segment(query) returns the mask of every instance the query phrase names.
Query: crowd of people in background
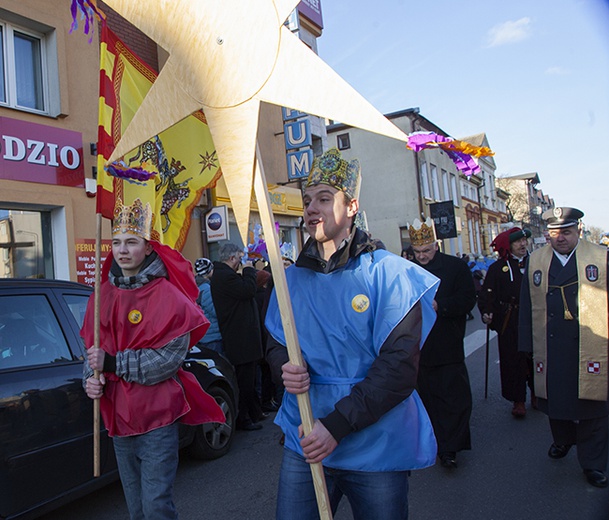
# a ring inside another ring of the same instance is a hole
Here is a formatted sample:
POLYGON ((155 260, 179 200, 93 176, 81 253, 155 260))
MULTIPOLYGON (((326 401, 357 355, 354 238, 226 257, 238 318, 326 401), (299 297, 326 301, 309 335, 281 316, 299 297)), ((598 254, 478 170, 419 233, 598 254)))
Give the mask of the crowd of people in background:
MULTIPOLYGON (((419 354, 416 383, 413 382, 428 415, 435 435, 439 463, 452 472, 458 467, 457 452, 472 449, 469 423, 472 410, 472 399, 464 352, 465 322, 474 318, 472 311, 477 304, 483 324, 497 333, 498 341, 501 396, 512 404, 511 414, 519 420, 527 415, 527 389, 530 396, 530 407, 548 413, 554 441, 548 453, 549 458, 564 458, 572 445, 578 445, 578 457, 589 483, 597 487, 606 487, 607 431, 607 400, 591 406, 574 389, 567 399, 574 400, 571 408, 557 404, 551 393, 558 395, 556 387, 550 386, 537 396, 534 376, 545 369, 535 364, 532 345, 538 336, 529 332, 526 340, 522 340, 522 322, 525 329, 530 320, 523 318, 520 297, 523 284, 528 299, 531 283, 536 284, 538 270, 532 276, 528 271, 530 230, 513 227, 499 234, 490 245, 494 253, 485 257, 458 253, 454 256, 442 253, 439 249, 431 219, 409 226, 411 245, 400 253, 403 258, 434 275, 440 283, 432 302, 435 320, 419 354)), ((220 250, 220 262, 213 263, 204 257, 194 265, 201 291, 200 303, 211 322, 210 332, 202 341, 203 345, 223 353, 242 371, 241 360, 222 349, 223 332, 238 322, 240 331, 244 331, 244 323, 250 323, 252 328, 238 339, 239 347, 252 352, 248 359, 247 384, 243 389, 244 400, 255 401, 255 405, 241 405, 237 427, 247 431, 262 428, 260 422, 271 412, 279 411, 286 383, 288 395, 311 389, 310 383, 293 378, 309 374, 308 369, 300 367, 293 373, 277 372, 277 367, 288 363, 285 347, 277 340, 279 322, 276 299, 271 306, 273 316, 264 324, 274 286, 269 265, 262 260, 257 266, 241 262, 244 252, 232 244, 227 244, 220 250), (241 291, 233 293, 229 312, 226 308, 228 286, 241 291), (214 267, 220 263, 224 277, 213 279, 214 267), (213 308, 215 299, 220 299, 220 314, 213 308), (269 326, 274 329, 270 336, 267 330, 269 326), (229 313, 233 320, 222 317, 229 313)), ((289 475, 303 461, 327 459, 298 451, 301 439, 296 436, 289 438, 283 472, 289 475)), ((324 455, 329 455, 354 426, 341 425, 331 414, 322 420, 324 434, 333 440, 324 455)), ((284 486, 280 491, 278 518, 287 517, 282 504, 289 492, 284 486)), ((284 411, 278 423, 287 432, 301 420, 296 416, 294 425, 288 422, 284 411)), ((368 234, 361 239, 378 251, 386 248, 368 234)), ((550 226, 555 221, 569 228, 574 222, 547 216, 550 226)), ((291 257, 284 257, 286 269, 295 262, 291 257)), ((563 300, 566 286, 556 285, 563 300)), ((347 489, 335 491, 340 496, 351 492, 347 489)), ((578 361, 574 358, 569 360, 576 368, 578 361)), ((311 264, 311 269, 328 269, 311 264)), ((531 313, 529 301, 523 307, 531 313)), ((289 413, 295 413, 295 400, 289 413)), ((246 383, 239 377, 240 388, 246 383)), ((300 260, 302 266, 311 260, 300 260)), ((553 315, 548 315, 548 327, 553 315)))
MULTIPOLYGON (((486 257, 457 253, 455 257, 441 252, 434 234, 432 220, 409 225, 411 245, 400 253, 402 257, 434 275, 441 281, 431 305, 436 316, 435 323, 421 349, 415 385, 431 421, 437 445, 437 456, 440 464, 452 472, 458 467, 457 452, 472 449, 469 422, 472 409, 472 399, 464 352, 465 321, 473 319, 472 310, 477 304, 483 324, 498 334, 501 395, 512 404, 511 414, 520 420, 526 416, 527 389, 530 396, 530 407, 548 413, 554 441, 548 454, 551 458, 564 458, 572 444, 579 444, 578 454, 588 481, 594 486, 605 487, 606 440, 603 433, 606 420, 606 401, 584 415, 591 425, 583 434, 581 425, 571 432, 572 417, 576 417, 575 425, 582 422, 581 413, 571 411, 559 412, 557 418, 552 417, 556 412, 546 404, 550 399, 546 392, 539 406, 533 375, 541 369, 535 366, 530 339, 523 346, 519 340, 519 324, 522 317, 520 297, 523 282, 528 276, 526 267, 529 256, 530 230, 513 227, 499 234, 490 245, 494 253, 486 257), (592 441, 600 442, 602 449, 592 448, 592 441)), ((243 331, 243 323, 252 323, 252 329, 239 339, 239 345, 249 342, 247 387, 243 390, 244 400, 255 401, 255 405, 241 406, 237 427, 247 431, 262 428, 260 421, 280 408, 285 384, 295 374, 274 374, 267 358, 282 353, 282 364, 287 362, 285 350, 267 330, 265 320, 273 287, 270 267, 262 260, 255 270, 250 262, 242 264, 243 251, 233 244, 227 244, 221 249, 220 260, 228 267, 220 266, 226 277, 216 279, 216 293, 212 275, 216 264, 205 258, 198 259, 195 266, 201 291, 200 303, 211 322, 210 332, 202 341, 203 345, 223 353, 242 371, 238 358, 229 356, 222 348, 222 320, 219 326, 213 322, 227 313, 225 300, 218 315, 213 299, 226 300, 227 287, 220 289, 219 285, 247 286, 247 292, 233 293, 230 313, 234 321, 223 319, 226 328, 239 321, 239 330, 243 331), (272 354, 267 351, 267 344, 274 345, 272 354)), ((383 243, 366 238, 378 250, 385 249, 383 243)), ((295 263, 291 257, 284 257, 285 268, 295 263)), ((294 451, 299 441, 297 436, 289 445, 294 451)), ((333 430, 331 434, 341 440, 341 434, 333 430)), ((278 324, 278 317, 273 317, 271 323, 278 324)), ((271 311, 277 314, 276 301, 271 311)), ((582 402, 576 395, 575 402, 582 402)))
MULTIPOLYGON (((530 230, 513 227, 498 235, 491 244, 493 257, 441 253, 431 218, 408 225, 411 244, 399 257, 357 226, 360 162, 344 160, 333 148, 315 160, 304 190, 304 224, 310 236, 297 259, 284 255, 288 291, 304 363, 291 363, 272 274, 266 262, 255 263, 242 248, 228 241, 219 248, 216 261, 200 257, 193 266, 197 284, 186 260, 176 251, 150 239, 150 207, 117 207, 111 251, 102 273, 102 348, 88 347, 82 382, 90 399, 101 399, 101 413, 113 441, 131 518, 147 518, 161 510, 163 518, 176 518, 172 489, 178 461, 178 422, 197 424, 226 420, 215 402, 181 366, 189 347, 196 343, 226 356, 234 367, 239 391, 236 428, 245 432, 258 431, 272 411, 282 431, 283 456, 277 502, 277 519, 316 519, 316 496, 309 464, 322 462, 332 512, 346 496, 356 518, 407 519, 409 471, 429 467, 437 460, 448 472, 458 470, 457 453, 472 449, 470 430, 472 398, 464 350, 466 323, 477 303, 483 323, 498 334, 502 396, 512 404, 511 415, 521 421, 526 415, 527 388, 531 406, 548 415, 552 440, 548 457, 563 459, 574 445, 587 481, 594 487, 607 487, 606 467, 609 450, 607 353, 608 349, 607 248, 579 239, 582 212, 573 208, 554 208, 542 216, 549 230, 549 244, 529 254, 530 230), (314 420, 311 431, 303 432, 297 396, 308 391, 314 420), (176 314, 164 312, 166 306, 182 310, 176 314), (147 413, 137 413, 145 401, 147 413)), ((82 333, 88 346, 93 344, 93 307, 90 303, 82 333)))

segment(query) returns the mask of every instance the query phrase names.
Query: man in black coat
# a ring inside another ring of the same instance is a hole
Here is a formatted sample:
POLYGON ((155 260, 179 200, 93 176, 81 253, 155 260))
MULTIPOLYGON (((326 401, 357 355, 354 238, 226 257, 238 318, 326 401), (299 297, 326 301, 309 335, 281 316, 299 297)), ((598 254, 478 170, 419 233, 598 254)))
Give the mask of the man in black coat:
POLYGON ((573 208, 557 207, 542 214, 548 228, 550 245, 536 250, 530 255, 522 285, 519 319, 519 349, 533 354, 535 391, 539 409, 548 415, 553 441, 548 452, 549 458, 558 459, 566 456, 572 445, 577 445, 577 458, 589 483, 597 487, 607 487, 608 480, 605 474, 609 450, 608 397, 609 378, 607 362, 608 343, 608 280, 609 262, 607 248, 580 239, 579 220, 584 216, 581 211, 573 208))
POLYGON ((241 275, 237 272, 245 253, 233 243, 226 243, 219 249, 219 261, 214 262, 214 273, 211 279, 211 292, 226 355, 235 368, 239 390, 239 410, 237 420, 237 428, 249 431, 262 428, 258 421, 268 416, 262 412, 255 387, 256 367, 262 356, 262 343, 261 328, 258 309, 255 297, 257 288, 256 281, 256 269, 249 264, 244 265, 241 275))
POLYGON ((418 390, 432 422, 438 445, 438 456, 442 465, 447 468, 457 468, 456 455, 458 451, 471 449, 471 443, 469 422, 472 408, 472 397, 467 369, 465 364, 464 341, 467 314, 475 307, 476 297, 472 275, 466 263, 459 259, 439 252, 432 221, 428 218, 424 224, 416 219, 413 226, 409 226, 410 237, 415 256, 415 262, 439 278, 441 282, 434 301, 434 307, 437 313, 437 320, 421 351, 418 379, 418 390))
POLYGON ((536 408, 536 400, 533 387, 533 369, 530 355, 518 351, 518 316, 521 285, 528 255, 527 240, 531 235, 531 230, 514 227, 499 234, 491 243, 491 247, 499 254, 500 258, 489 266, 483 285, 478 297, 478 304, 483 322, 498 334, 501 386, 502 397, 513 403, 511 414, 520 419, 526 415, 526 392, 527 382, 531 390, 531 405, 536 408))

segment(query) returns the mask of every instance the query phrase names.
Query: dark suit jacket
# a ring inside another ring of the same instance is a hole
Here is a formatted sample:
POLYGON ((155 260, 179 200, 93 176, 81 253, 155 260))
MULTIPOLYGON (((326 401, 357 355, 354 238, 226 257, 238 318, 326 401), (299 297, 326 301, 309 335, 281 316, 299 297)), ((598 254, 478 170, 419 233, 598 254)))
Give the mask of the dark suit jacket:
POLYGON ((256 292, 256 269, 249 267, 244 268, 242 274, 237 273, 223 262, 214 262, 214 273, 211 279, 211 292, 226 355, 233 365, 237 365, 257 361, 262 358, 262 344, 259 314, 255 298, 256 292))
POLYGON ((422 349, 421 354, 420 364, 427 366, 438 366, 462 362, 464 358, 464 339, 467 313, 472 310, 476 302, 475 289, 471 273, 466 263, 455 257, 444 254, 438 251, 430 263, 422 267, 441 279, 435 299, 438 305, 437 320, 422 349))

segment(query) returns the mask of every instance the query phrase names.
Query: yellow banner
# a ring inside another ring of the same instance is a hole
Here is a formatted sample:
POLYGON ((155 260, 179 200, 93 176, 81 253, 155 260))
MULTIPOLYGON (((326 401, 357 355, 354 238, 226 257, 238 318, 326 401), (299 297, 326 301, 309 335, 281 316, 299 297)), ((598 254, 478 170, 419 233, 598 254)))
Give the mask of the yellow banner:
POLYGON ((103 167, 156 78, 156 73, 135 56, 110 30, 104 27, 100 52, 100 85, 98 163, 98 211, 110 219, 115 199, 120 197, 125 204, 131 204, 135 198, 140 198, 144 204, 148 201, 155 211, 154 238, 176 249, 181 250, 189 230, 192 211, 199 201, 204 189, 214 187, 221 172, 209 129, 202 111, 198 111, 145 143, 124 157, 124 166, 131 168, 140 168, 157 173, 149 180, 119 179, 108 174, 103 167))

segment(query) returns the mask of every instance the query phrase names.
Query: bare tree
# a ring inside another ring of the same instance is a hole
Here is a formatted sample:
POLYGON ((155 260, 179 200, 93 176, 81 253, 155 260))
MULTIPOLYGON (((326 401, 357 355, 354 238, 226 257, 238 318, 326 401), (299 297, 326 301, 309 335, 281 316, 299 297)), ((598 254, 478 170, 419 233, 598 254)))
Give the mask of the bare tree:
POLYGON ((509 196, 506 201, 506 206, 509 220, 515 223, 530 224, 530 212, 528 196, 526 189, 526 185, 520 180, 516 180, 505 177, 496 177, 496 185, 509 194, 509 196))
POLYGON ((587 240, 596 244, 600 244, 602 236, 606 233, 602 228, 595 226, 586 227, 585 237, 587 240))

